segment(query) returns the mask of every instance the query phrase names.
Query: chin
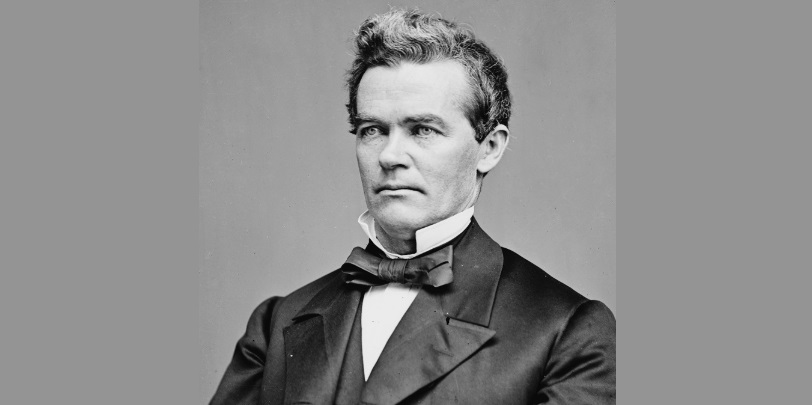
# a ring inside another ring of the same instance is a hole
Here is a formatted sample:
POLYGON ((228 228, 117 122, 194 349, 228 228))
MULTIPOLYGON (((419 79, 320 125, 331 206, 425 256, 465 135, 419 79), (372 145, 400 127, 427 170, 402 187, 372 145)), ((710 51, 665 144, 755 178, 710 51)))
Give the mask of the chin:
POLYGON ((394 233, 400 236, 405 236, 412 237, 415 231, 426 226, 430 225, 430 218, 423 212, 414 208, 398 206, 400 204, 387 204, 387 206, 379 207, 369 210, 380 226, 385 229, 389 234, 394 233))

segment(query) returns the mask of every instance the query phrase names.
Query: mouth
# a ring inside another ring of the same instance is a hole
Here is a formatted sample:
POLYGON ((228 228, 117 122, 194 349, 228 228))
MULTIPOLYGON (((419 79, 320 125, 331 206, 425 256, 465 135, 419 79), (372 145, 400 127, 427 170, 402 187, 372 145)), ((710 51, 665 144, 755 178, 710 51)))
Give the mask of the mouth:
POLYGON ((377 193, 393 193, 406 191, 410 191, 421 192, 418 188, 410 186, 404 185, 394 185, 388 184, 390 185, 385 185, 377 187, 373 190, 377 193))

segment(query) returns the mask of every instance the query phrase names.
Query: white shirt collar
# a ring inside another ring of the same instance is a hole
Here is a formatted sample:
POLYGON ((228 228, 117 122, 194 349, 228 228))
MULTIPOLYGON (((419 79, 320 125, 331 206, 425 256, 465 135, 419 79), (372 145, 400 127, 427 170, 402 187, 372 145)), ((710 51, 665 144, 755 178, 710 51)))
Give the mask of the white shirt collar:
POLYGON ((416 253, 405 255, 401 255, 389 252, 380 242, 377 238, 374 223, 374 219, 367 210, 358 218, 358 222, 364 232, 368 235, 369 239, 391 259, 409 259, 415 257, 447 242, 454 238, 467 228, 474 213, 474 206, 439 222, 420 229, 416 231, 416 253))

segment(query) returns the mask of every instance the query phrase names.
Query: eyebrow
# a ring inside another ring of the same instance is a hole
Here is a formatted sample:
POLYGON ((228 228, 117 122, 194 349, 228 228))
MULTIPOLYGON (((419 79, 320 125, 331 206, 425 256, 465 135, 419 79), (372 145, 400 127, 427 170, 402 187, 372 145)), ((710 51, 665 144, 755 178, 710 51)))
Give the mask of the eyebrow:
POLYGON ((403 119, 403 122, 408 124, 419 123, 427 123, 434 124, 441 127, 441 128, 446 129, 446 124, 444 120, 440 117, 436 115, 432 114, 417 114, 419 115, 410 116, 403 119))
POLYGON ((361 114, 356 114, 356 116, 355 120, 357 124, 370 122, 375 123, 383 123, 383 121, 373 116, 361 114))

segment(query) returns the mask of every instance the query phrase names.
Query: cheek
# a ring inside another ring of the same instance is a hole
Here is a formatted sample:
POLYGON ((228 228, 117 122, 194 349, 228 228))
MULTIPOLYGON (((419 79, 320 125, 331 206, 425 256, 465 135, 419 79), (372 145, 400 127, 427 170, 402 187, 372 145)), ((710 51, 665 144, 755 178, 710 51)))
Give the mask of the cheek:
POLYGON ((443 187, 442 191, 448 194, 453 194, 460 198, 464 198, 468 195, 460 195, 460 193, 467 193, 471 187, 475 186, 476 176, 476 152, 467 151, 464 153, 445 157, 439 160, 441 164, 437 166, 433 172, 433 177, 439 180, 437 183, 443 187))
POLYGON ((368 177, 372 174, 377 163, 373 156, 368 148, 358 147, 356 151, 356 156, 359 170, 363 184, 367 184, 368 177))

